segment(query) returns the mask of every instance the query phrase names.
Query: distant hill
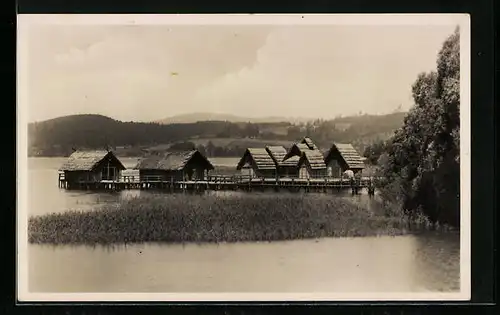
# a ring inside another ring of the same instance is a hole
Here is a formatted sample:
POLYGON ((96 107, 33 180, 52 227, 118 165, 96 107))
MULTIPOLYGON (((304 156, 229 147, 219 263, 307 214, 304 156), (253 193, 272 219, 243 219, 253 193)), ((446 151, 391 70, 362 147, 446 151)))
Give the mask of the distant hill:
POLYGON ((257 118, 244 117, 228 114, 200 112, 199 112, 197 113, 193 113, 177 115, 156 121, 154 121, 162 124, 183 123, 193 123, 203 121, 224 121, 236 123, 247 122, 256 123, 260 123, 291 122, 305 122, 308 120, 303 118, 283 117, 273 116, 257 118))
POLYGON ((385 115, 365 115, 340 118, 332 120, 317 120, 306 123, 270 122, 264 118, 265 122, 248 123, 214 120, 183 123, 164 124, 160 123, 124 122, 100 115, 71 115, 29 124, 28 129, 29 156, 65 156, 70 154, 73 149, 101 149, 109 147, 122 155, 142 155, 153 148, 160 151, 166 150, 173 144, 184 143, 180 146, 194 146, 200 149, 211 148, 206 152, 215 156, 238 156, 249 146, 282 145, 286 146, 308 135, 321 147, 330 147, 332 142, 350 142, 362 153, 366 145, 378 140, 384 140, 391 136, 395 130, 402 125, 406 113, 396 113, 385 115))

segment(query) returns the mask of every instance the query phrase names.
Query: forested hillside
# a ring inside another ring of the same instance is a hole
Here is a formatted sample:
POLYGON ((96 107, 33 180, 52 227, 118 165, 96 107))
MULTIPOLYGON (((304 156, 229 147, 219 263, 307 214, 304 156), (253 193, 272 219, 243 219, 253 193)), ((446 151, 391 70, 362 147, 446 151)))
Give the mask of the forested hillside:
POLYGON ((136 155, 151 148, 167 149, 172 144, 186 143, 189 147, 193 143, 196 147, 210 147, 209 155, 233 156, 242 154, 245 148, 250 145, 258 146, 279 144, 283 146, 309 134, 320 146, 329 147, 332 142, 352 142, 361 152, 366 145, 381 139, 388 139, 402 124, 405 112, 378 116, 364 115, 326 120, 319 120, 297 124, 286 122, 252 123, 235 123, 223 121, 206 121, 191 123, 162 124, 153 123, 124 122, 100 115, 79 115, 67 116, 29 124, 29 156, 55 156, 68 155, 74 149, 96 149, 109 147, 121 152, 125 155, 136 155))

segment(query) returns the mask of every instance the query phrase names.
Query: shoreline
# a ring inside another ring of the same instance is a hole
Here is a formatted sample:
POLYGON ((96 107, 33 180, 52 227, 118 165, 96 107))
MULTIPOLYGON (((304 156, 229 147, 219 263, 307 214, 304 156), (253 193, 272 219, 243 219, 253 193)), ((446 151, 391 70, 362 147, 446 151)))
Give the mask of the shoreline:
POLYGON ((37 246, 54 248, 62 246, 71 247, 92 247, 90 248, 102 247, 107 248, 135 246, 176 246, 180 247, 191 246, 221 246, 244 245, 261 245, 281 243, 306 242, 310 242, 319 243, 323 241, 334 240, 350 240, 368 238, 376 239, 381 238, 406 237, 426 235, 446 235, 459 237, 460 233, 459 229, 443 229, 435 230, 423 229, 417 230, 407 229, 404 233, 392 235, 384 234, 357 236, 330 236, 303 238, 280 240, 258 241, 230 241, 208 242, 173 242, 147 241, 131 243, 66 243, 62 244, 56 243, 28 243, 29 246, 37 246))

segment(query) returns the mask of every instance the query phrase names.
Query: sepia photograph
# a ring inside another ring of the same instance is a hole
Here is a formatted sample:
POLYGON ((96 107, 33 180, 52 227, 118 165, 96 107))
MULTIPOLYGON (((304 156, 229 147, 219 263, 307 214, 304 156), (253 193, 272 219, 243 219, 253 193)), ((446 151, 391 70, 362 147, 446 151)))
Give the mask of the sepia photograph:
POLYGON ((469 300, 470 292, 470 22, 468 14, 194 15, 22 15, 18 15, 17 56, 17 199, 18 297, 19 301, 314 301, 469 300))

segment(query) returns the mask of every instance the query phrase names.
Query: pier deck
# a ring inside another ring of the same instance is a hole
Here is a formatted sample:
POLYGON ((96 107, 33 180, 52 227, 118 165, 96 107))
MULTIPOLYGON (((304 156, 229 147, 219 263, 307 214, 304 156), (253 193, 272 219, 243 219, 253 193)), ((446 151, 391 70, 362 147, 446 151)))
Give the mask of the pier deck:
POLYGON ((69 183, 64 179, 64 174, 59 174, 59 187, 67 189, 90 190, 115 190, 138 189, 151 189, 169 191, 194 191, 217 190, 236 190, 255 191, 271 189, 278 191, 282 189, 292 191, 323 191, 349 189, 355 194, 366 188, 369 194, 374 194, 374 177, 363 177, 354 181, 348 179, 332 178, 311 178, 307 179, 303 178, 253 178, 248 176, 238 175, 213 175, 209 176, 204 180, 180 181, 166 181, 157 176, 152 176, 139 178, 139 176, 122 176, 117 181, 107 180, 103 180, 98 182, 92 181, 82 181, 75 183, 69 183))

